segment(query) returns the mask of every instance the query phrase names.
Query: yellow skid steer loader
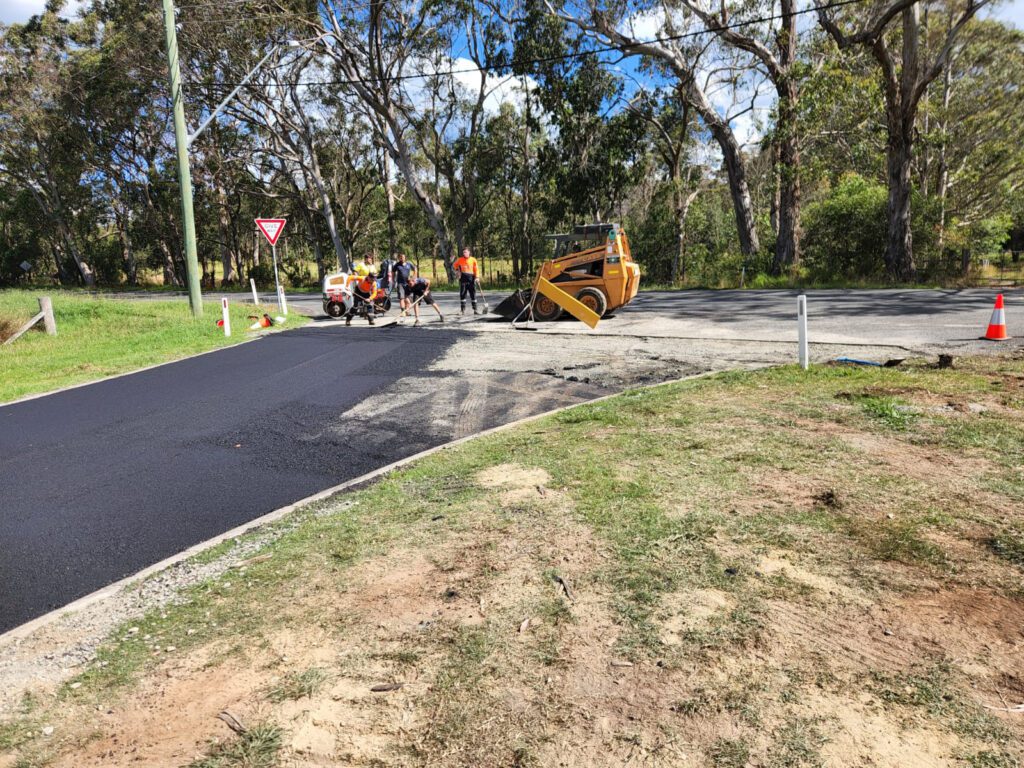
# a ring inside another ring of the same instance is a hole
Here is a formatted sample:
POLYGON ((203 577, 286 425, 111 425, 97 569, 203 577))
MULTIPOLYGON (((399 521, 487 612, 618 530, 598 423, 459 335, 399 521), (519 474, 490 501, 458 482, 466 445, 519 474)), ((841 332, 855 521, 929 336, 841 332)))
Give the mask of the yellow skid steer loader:
POLYGON ((531 288, 518 291, 501 302, 493 312, 514 322, 521 320, 555 321, 567 311, 593 328, 601 317, 629 303, 638 294, 640 267, 632 260, 627 234, 616 224, 600 223, 576 226, 571 233, 547 235, 555 244, 555 255, 541 265, 531 288))

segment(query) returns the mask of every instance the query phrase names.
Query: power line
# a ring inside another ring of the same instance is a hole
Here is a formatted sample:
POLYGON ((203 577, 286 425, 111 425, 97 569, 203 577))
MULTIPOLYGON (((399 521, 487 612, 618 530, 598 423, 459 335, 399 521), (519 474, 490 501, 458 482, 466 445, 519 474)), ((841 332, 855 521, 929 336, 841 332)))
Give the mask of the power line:
MULTIPOLYGON (((809 13, 862 4, 871 0, 836 0, 825 5, 797 10, 787 14, 774 14, 669 36, 658 37, 651 40, 641 40, 629 45, 612 45, 576 52, 532 59, 522 63, 528 66, 562 61, 613 52, 621 52, 627 48, 635 48, 636 46, 678 41, 707 34, 745 27, 784 19, 809 13)), ((500 65, 484 63, 480 67, 457 69, 427 73, 419 73, 385 78, 389 83, 463 74, 473 74, 485 71, 501 75, 503 70, 511 70, 511 64, 500 65)), ((339 80, 317 80, 270 84, 267 86, 303 86, 332 85, 337 86, 378 83, 386 81, 380 78, 356 78, 339 80)), ((236 87, 240 83, 217 83, 222 87, 236 87)))

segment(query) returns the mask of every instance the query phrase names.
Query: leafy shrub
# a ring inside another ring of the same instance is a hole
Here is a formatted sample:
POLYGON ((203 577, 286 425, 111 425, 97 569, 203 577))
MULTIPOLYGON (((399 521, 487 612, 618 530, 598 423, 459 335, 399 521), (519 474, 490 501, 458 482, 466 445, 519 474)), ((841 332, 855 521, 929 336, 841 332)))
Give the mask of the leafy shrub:
POLYGON ((819 279, 876 277, 884 273, 884 258, 887 234, 887 191, 884 186, 852 174, 843 178, 826 199, 806 206, 803 217, 804 235, 803 244, 805 264, 813 277, 819 279))

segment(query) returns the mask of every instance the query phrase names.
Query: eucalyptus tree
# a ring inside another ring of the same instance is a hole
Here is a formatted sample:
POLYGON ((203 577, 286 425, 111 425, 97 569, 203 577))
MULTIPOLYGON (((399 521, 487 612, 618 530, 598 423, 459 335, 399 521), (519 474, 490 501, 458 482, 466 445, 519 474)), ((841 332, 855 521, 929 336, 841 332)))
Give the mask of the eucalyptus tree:
POLYGON ((338 0, 321 0, 316 25, 321 31, 318 48, 332 63, 340 79, 338 86, 357 99, 377 142, 389 155, 435 235, 439 253, 450 278, 452 273, 453 252, 449 224, 437 185, 431 186, 418 169, 418 156, 422 150, 417 129, 422 126, 425 111, 423 77, 438 50, 447 57, 448 29, 457 22, 463 9, 451 3, 419 2, 412 0, 372 0, 368 5, 355 5, 338 0))
POLYGON ((717 52, 714 67, 700 67, 698 61, 713 43, 713 36, 701 33, 703 28, 694 27, 692 14, 676 14, 662 4, 644 1, 636 5, 596 0, 544 0, 550 12, 581 29, 601 45, 615 48, 627 57, 642 57, 656 64, 676 79, 686 99, 708 130, 720 149, 727 174, 735 215, 741 250, 748 257, 761 251, 748 182, 748 169, 742 146, 731 123, 735 116, 721 113, 714 105, 710 90, 723 82, 738 83, 744 79, 745 65, 729 59, 728 52, 717 52), (654 39, 645 39, 637 34, 634 22, 642 16, 656 21, 657 31, 654 39))
POLYGON ((888 274, 892 279, 911 280, 916 277, 911 220, 912 176, 919 107, 928 87, 946 68, 959 36, 969 22, 990 0, 949 0, 946 8, 950 21, 939 43, 930 50, 921 45, 926 34, 921 15, 921 3, 914 0, 884 0, 871 3, 868 11, 854 5, 834 10, 823 0, 815 0, 818 19, 821 25, 841 49, 860 47, 867 49, 876 60, 883 85, 887 135, 888 235, 884 260, 888 274))
POLYGON ((89 286, 95 282, 94 273, 79 242, 76 212, 88 205, 89 189, 78 182, 87 168, 83 151, 84 139, 79 126, 67 119, 75 83, 73 62, 81 54, 79 48, 91 44, 93 25, 61 18, 62 2, 51 2, 41 14, 30 19, 26 24, 0 28, 0 177, 32 197, 47 225, 47 238, 53 248, 55 265, 63 280, 76 279, 89 286))
POLYGON ((681 5, 695 15, 726 44, 753 56, 763 68, 776 93, 776 120, 772 138, 776 155, 779 187, 776 242, 771 271, 776 274, 799 263, 800 177, 800 141, 798 117, 799 87, 801 64, 798 59, 797 0, 779 0, 780 14, 775 14, 776 0, 723 0, 713 5, 710 0, 677 0, 681 5))
POLYGON ((642 94, 630 102, 629 108, 641 117, 649 126, 650 144, 664 169, 670 186, 675 217, 676 246, 671 265, 671 279, 674 284, 686 278, 686 234, 690 208, 709 182, 709 177, 696 152, 696 122, 691 105, 679 92, 677 87, 666 92, 642 94))

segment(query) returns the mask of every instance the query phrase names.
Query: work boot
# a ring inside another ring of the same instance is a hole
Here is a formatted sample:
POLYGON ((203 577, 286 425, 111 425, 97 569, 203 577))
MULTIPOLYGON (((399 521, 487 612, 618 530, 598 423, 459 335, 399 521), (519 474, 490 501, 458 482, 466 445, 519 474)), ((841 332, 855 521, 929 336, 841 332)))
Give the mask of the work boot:
POLYGON ((352 318, 351 316, 347 316, 346 319, 346 323, 345 321, 346 326, 350 326, 352 322, 352 318))
POLYGON ((475 315, 479 315, 483 313, 480 310, 479 311, 475 305, 473 308, 473 314, 475 315))
POLYGON ((368 319, 369 325, 375 325, 375 321, 373 317, 374 316, 368 316, 368 319))
POLYGON ((420 325, 420 321, 418 318, 413 324, 414 327, 420 325))
POLYGON ((445 321, 444 317, 443 315, 439 315, 439 322, 444 323, 445 321))
POLYGON ((464 316, 465 314, 465 304, 462 304, 460 308, 460 316, 464 316))

